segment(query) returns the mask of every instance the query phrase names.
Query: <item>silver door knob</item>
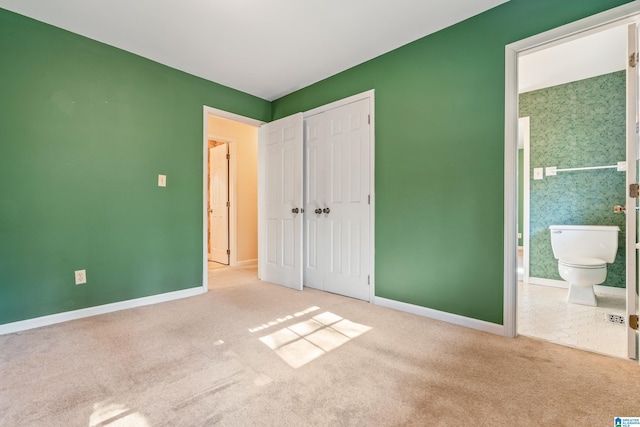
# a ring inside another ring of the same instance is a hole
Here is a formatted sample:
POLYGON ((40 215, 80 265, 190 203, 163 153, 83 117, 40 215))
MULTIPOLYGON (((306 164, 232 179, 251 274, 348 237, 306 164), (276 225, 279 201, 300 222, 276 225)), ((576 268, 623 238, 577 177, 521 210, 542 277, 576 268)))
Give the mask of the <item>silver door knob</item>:
POLYGON ((326 214, 329 214, 330 212, 330 208, 325 208, 321 210, 323 211, 322 212, 326 214))
POLYGON ((299 213, 299 208, 292 208, 292 213, 297 214, 299 213))

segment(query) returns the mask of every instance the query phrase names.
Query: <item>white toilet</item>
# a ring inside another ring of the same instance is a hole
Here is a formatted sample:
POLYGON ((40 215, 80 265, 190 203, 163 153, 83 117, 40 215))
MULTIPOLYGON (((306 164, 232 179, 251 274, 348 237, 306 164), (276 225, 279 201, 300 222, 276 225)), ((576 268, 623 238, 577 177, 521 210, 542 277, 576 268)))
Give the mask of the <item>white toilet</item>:
POLYGON ((592 306, 598 306, 593 286, 605 282, 607 269, 606 264, 614 262, 618 247, 618 239, 619 227, 615 226, 558 225, 551 225, 549 228, 551 232, 551 243, 554 255, 558 262, 558 270, 561 277, 569 283, 569 290, 566 302, 592 306))

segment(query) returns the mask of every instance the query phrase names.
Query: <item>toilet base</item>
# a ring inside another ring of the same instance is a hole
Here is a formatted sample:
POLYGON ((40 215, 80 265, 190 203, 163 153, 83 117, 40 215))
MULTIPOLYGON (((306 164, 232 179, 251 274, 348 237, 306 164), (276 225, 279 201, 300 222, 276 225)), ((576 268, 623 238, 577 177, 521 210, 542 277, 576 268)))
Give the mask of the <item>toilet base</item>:
POLYGON ((572 284, 570 284, 566 300, 569 303, 585 305, 590 306, 597 306, 597 301, 594 290, 593 285, 584 286, 572 284))

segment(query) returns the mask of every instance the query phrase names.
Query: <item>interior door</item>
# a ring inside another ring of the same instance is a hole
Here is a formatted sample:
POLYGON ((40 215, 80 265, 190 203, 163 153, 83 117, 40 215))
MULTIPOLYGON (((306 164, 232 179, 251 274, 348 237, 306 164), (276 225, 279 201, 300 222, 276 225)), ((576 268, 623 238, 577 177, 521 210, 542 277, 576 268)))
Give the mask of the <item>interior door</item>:
POLYGON ((305 118, 305 224, 304 285, 368 301, 370 297, 369 275, 370 225, 370 145, 369 100, 365 99, 305 118))
POLYGON ((370 297, 369 288, 369 267, 370 207, 369 203, 370 185, 370 147, 369 100, 365 99, 325 112, 326 152, 325 190, 326 204, 323 208, 322 216, 328 226, 326 235, 328 240, 327 265, 324 290, 368 301, 370 297))
MULTIPOLYGON (((631 184, 638 183, 639 171, 638 156, 639 158, 638 139, 638 69, 637 58, 638 46, 637 27, 635 23, 628 26, 628 39, 627 84, 627 167, 627 189, 631 184)), ((638 206, 638 198, 632 198, 627 190, 626 241, 626 253, 627 319, 638 313, 638 278, 639 274, 638 265, 638 206)), ((638 359, 637 348, 637 331, 631 328, 628 321, 627 327, 628 335, 628 358, 638 359)))
POLYGON ((304 123, 305 136, 304 169, 304 196, 305 200, 304 227, 304 285, 322 290, 324 289, 324 278, 326 265, 327 237, 322 211, 327 205, 325 194, 325 187, 326 173, 325 168, 326 160, 324 138, 325 133, 324 122, 325 115, 323 113, 305 118, 304 123))
POLYGON ((228 144, 225 143, 209 149, 210 163, 210 171, 209 175, 210 179, 210 208, 209 212, 210 232, 210 249, 209 260, 228 265, 229 263, 229 208, 228 203, 229 199, 228 178, 228 144))
POLYGON ((259 133, 258 152, 258 219, 259 277, 263 280, 301 290, 303 285, 302 276, 302 236, 303 204, 302 194, 303 140, 303 113, 293 115, 261 126, 259 133))

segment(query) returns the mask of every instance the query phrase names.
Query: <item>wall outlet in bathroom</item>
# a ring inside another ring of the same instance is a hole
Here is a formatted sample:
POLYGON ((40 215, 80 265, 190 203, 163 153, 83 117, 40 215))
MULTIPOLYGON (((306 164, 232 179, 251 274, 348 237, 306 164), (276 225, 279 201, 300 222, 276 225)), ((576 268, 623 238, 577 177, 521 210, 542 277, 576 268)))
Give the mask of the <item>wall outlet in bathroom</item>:
POLYGON ((557 174, 557 167, 546 167, 545 170, 545 175, 548 176, 556 176, 557 174))
POLYGON ((533 179, 536 180, 542 180, 543 178, 543 168, 534 168, 533 171, 533 179))

